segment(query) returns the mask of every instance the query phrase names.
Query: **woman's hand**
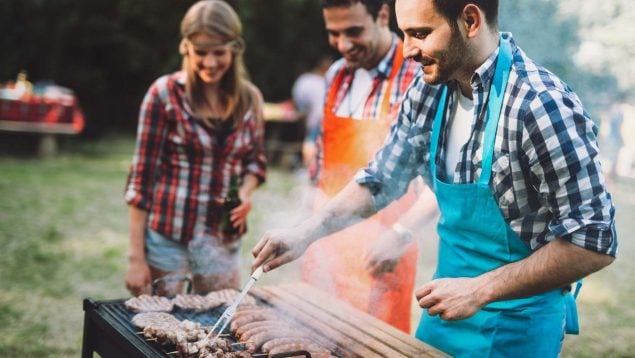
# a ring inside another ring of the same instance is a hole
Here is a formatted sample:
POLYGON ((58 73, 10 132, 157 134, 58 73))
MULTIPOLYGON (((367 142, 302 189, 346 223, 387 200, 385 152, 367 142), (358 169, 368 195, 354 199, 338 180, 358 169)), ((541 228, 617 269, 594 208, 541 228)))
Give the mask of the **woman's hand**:
POLYGON ((250 196, 249 194, 246 194, 244 190, 239 190, 239 197, 242 203, 230 212, 230 220, 233 226, 238 229, 240 235, 244 234, 246 230, 247 217, 250 211, 252 206, 250 196))
POLYGON ((151 279, 150 268, 144 260, 140 259, 130 259, 127 274, 126 272, 125 281, 126 287, 133 296, 138 296, 142 294, 151 294, 151 279))

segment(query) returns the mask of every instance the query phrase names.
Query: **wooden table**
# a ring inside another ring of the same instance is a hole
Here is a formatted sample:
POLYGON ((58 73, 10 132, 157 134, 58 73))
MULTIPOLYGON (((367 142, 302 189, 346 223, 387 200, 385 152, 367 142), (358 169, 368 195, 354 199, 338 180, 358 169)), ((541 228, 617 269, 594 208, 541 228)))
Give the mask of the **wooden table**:
POLYGON ((287 312, 289 316, 304 323, 304 326, 323 336, 327 340, 334 342, 344 351, 350 352, 355 356, 366 357, 446 357, 447 355, 417 339, 370 315, 354 308, 348 304, 333 297, 318 289, 303 283, 295 283, 273 286, 256 287, 251 290, 251 294, 269 303, 278 309, 287 312))

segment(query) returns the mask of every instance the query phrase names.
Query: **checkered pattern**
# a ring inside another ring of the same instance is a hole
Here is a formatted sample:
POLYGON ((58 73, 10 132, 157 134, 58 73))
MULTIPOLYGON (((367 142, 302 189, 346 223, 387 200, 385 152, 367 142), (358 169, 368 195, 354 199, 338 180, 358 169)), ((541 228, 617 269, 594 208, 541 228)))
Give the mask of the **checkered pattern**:
POLYGON ((185 76, 182 71, 160 78, 151 86, 142 103, 137 134, 137 143, 125 193, 126 202, 149 212, 148 227, 171 240, 187 243, 195 236, 207 231, 217 236, 223 199, 228 191, 231 174, 244 175, 248 173, 255 175, 264 181, 266 170, 266 161, 264 153, 264 123, 260 104, 248 111, 243 119, 227 137, 224 144, 219 143, 214 129, 207 128, 191 115, 185 100, 185 76))
MULTIPOLYGON (((598 157, 597 128, 584 109, 578 97, 569 86, 547 70, 534 62, 512 40, 513 62, 495 142, 493 170, 490 186, 504 218, 525 243, 534 250, 559 237, 585 248, 615 256, 617 249, 617 242, 614 223, 614 207, 606 187, 598 157)), ((416 77, 402 104, 400 116, 393 126, 387 143, 367 167, 356 174, 356 181, 371 188, 377 208, 382 208, 404 193, 410 180, 420 174, 427 183, 431 184, 430 161, 430 146, 433 120, 441 94, 441 86, 426 85, 422 77, 416 77)), ((473 74, 471 82, 475 104, 475 113, 470 140, 463 146, 453 177, 445 180, 460 184, 474 182, 480 176, 485 112, 489 88, 493 77, 498 50, 494 52, 473 74)), ((449 108, 456 105, 458 88, 455 83, 449 83, 449 108)), ((443 128, 437 168, 445 168, 444 158, 445 128, 443 128)), ((443 179, 443 169, 436 174, 443 179)))

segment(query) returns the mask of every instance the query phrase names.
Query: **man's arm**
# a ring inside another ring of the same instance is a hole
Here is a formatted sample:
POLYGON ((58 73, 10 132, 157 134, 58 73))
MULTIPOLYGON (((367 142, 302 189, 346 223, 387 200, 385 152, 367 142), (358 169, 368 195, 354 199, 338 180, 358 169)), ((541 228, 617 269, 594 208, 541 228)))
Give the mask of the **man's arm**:
POLYGON ((321 209, 297 226, 292 228, 267 231, 252 250, 255 259, 252 265, 252 271, 264 263, 264 273, 296 259, 303 254, 307 247, 313 242, 321 238, 350 226, 370 216, 376 212, 370 191, 365 187, 357 184, 353 179, 346 187, 324 205, 321 209))
POLYGON ((458 320, 470 317, 487 304, 496 301, 526 297, 562 287, 601 269, 613 261, 615 257, 585 249, 561 239, 556 239, 522 260, 508 264, 474 278, 450 278, 433 280, 416 290, 415 294, 422 308, 427 308, 430 315, 439 315, 446 320, 458 320))

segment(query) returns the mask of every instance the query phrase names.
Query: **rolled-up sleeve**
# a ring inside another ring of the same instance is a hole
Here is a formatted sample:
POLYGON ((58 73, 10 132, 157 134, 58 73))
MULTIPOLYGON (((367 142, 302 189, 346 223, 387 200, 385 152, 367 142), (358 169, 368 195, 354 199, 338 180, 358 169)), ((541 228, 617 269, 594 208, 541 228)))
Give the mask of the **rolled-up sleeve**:
POLYGON ((127 203, 144 210, 150 210, 153 198, 153 190, 155 179, 157 175, 158 165, 167 133, 167 119, 164 106, 159 95, 160 88, 159 84, 160 80, 152 85, 146 94, 144 98, 140 109, 135 149, 124 196, 127 203))
POLYGON ((594 123, 586 116, 578 99, 567 93, 555 91, 548 91, 539 94, 533 99, 524 115, 525 131, 523 135, 523 148, 528 157, 531 171, 536 188, 540 195, 541 204, 549 210, 551 219, 548 224, 549 236, 546 241, 559 237, 586 249, 615 256, 617 251, 617 243, 614 219, 615 210, 610 195, 606 189, 598 156, 599 152, 596 139, 597 129, 594 123))

